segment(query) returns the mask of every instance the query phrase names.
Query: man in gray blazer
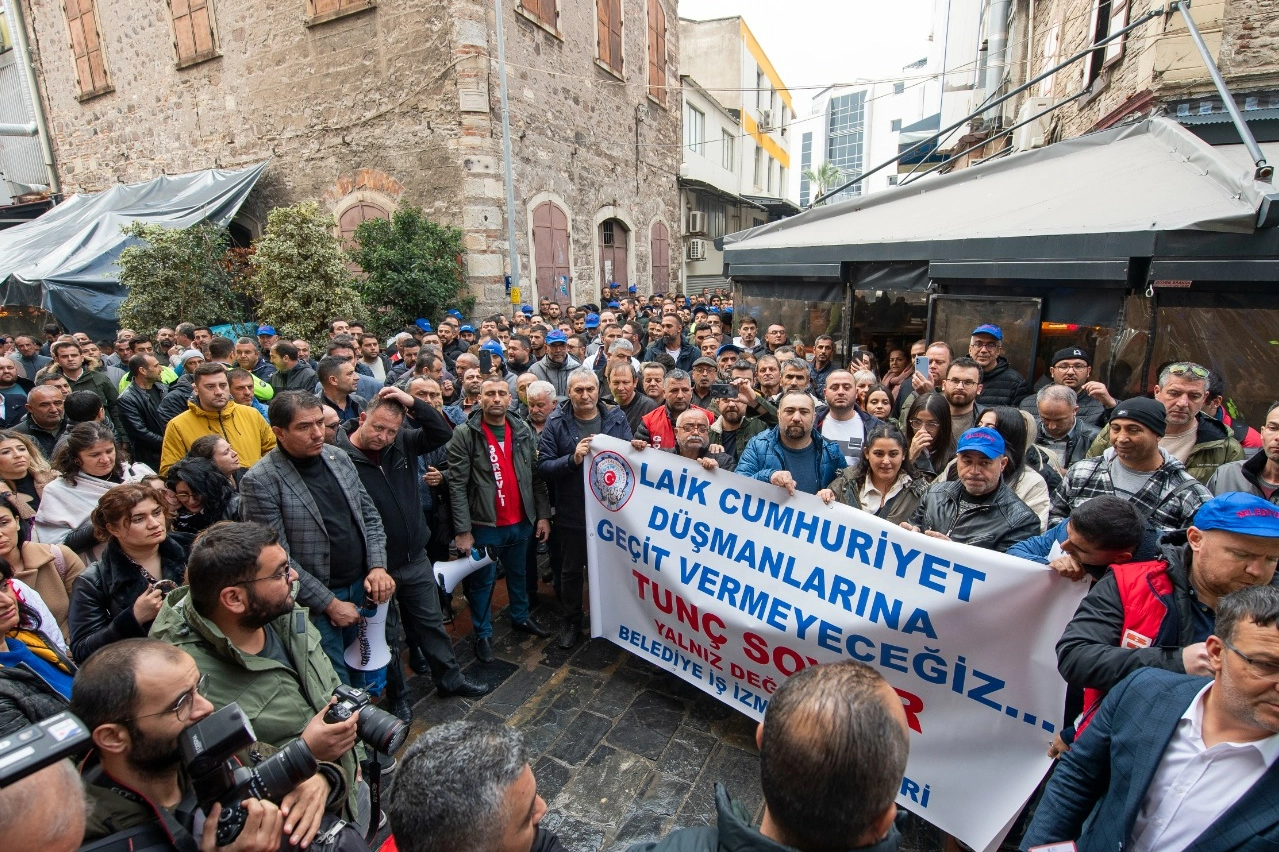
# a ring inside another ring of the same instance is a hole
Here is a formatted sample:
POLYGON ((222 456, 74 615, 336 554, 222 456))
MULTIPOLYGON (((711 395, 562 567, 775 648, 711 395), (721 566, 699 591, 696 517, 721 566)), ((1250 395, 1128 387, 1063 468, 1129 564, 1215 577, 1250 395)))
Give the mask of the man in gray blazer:
POLYGON ((343 657, 346 646, 357 637, 362 608, 388 601, 394 590, 394 582, 386 570, 386 538, 380 516, 347 454, 324 443, 323 407, 318 397, 298 390, 278 393, 269 406, 269 422, 279 444, 248 471, 241 483, 242 518, 269 524, 277 530, 299 578, 298 602, 310 609, 310 616, 320 633, 324 649, 342 682, 380 692, 385 687, 386 671, 364 672, 348 668, 343 657))

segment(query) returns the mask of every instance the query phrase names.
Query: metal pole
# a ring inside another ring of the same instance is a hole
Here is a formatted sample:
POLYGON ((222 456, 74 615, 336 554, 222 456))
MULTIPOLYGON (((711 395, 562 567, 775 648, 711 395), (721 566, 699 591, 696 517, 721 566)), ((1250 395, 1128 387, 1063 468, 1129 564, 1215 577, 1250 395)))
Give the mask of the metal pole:
POLYGON ((505 60, 503 14, 502 0, 494 0, 496 26, 495 31, 497 45, 503 149, 503 155, 509 264, 512 288, 520 288, 519 262, 516 239, 514 188, 513 182, 512 151, 505 60))
POLYGON ((48 131, 48 126, 32 64, 32 59, 27 37, 26 25, 22 7, 22 0, 5 0, 4 6, 11 19, 10 32, 13 39, 25 85, 31 99, 34 119, 38 129, 38 138, 47 175, 50 195, 61 196, 61 188, 54 161, 53 153, 48 131))
POLYGON ((1189 10, 1189 3, 1185 0, 1173 0, 1169 8, 1182 12, 1182 17, 1229 115, 1252 159, 1256 168, 1254 175, 1255 180, 1270 182, 1273 176, 1273 167, 1269 165, 1253 134, 1241 114, 1236 102, 1220 72, 1189 10))
POLYGON ((1152 19, 1164 15, 1164 9, 1160 7, 1146 13, 1125 27, 1109 35, 995 100, 964 117, 930 137, 917 143, 896 156, 834 189, 827 191, 813 201, 812 206, 854 185, 898 161, 902 157, 915 151, 931 142, 938 141, 965 123, 989 109, 999 105, 1070 65, 1117 38, 1121 37, 1152 19))
POLYGON ((1013 133, 1018 129, 1037 120, 1052 111, 1065 104, 1076 100, 1086 93, 1085 90, 1050 106, 1031 117, 1013 125, 1001 131, 991 138, 983 140, 958 153, 952 155, 942 162, 935 164, 927 170, 912 178, 911 175, 907 175, 908 180, 901 182, 898 186, 906 186, 942 168, 956 159, 979 148, 984 146, 994 139, 1013 133))

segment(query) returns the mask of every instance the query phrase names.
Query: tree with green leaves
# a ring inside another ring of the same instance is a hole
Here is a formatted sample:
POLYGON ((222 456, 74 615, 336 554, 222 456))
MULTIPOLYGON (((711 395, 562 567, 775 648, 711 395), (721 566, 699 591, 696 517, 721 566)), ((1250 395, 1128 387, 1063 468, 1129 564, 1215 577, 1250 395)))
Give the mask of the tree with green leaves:
POLYGON ((238 288, 232 265, 227 262, 230 241, 227 229, 205 222, 186 228, 170 228, 136 221, 122 229, 125 234, 140 241, 124 248, 119 259, 119 282, 129 290, 119 309, 119 324, 150 333, 161 327, 184 321, 205 326, 242 319, 244 308, 237 294, 238 288))
POLYGON ((249 261, 252 268, 251 289, 259 304, 259 319, 274 326, 283 339, 299 338, 318 343, 326 338, 329 321, 335 318, 364 319, 366 312, 338 238, 334 234, 335 224, 332 216, 321 210, 316 202, 309 201, 286 207, 277 207, 269 213, 264 235, 255 243, 255 250, 249 261))
POLYGON ((815 168, 805 169, 802 174, 812 185, 812 198, 817 198, 829 190, 843 183, 846 179, 842 171, 830 161, 825 161, 815 168))
POLYGON ((462 267, 463 244, 461 229, 432 222, 420 208, 409 206, 397 210, 391 219, 368 219, 358 225, 354 233, 355 245, 349 254, 351 261, 359 265, 365 274, 357 285, 366 305, 370 307, 372 321, 378 334, 395 333, 419 317, 438 319, 447 309, 456 307, 468 315, 476 300, 465 292, 466 284, 462 267))

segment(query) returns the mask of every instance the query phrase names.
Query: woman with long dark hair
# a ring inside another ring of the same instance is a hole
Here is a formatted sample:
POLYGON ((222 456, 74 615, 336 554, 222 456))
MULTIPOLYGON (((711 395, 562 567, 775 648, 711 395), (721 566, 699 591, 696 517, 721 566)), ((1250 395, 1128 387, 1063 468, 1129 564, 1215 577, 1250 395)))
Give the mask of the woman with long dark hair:
POLYGON ((942 393, 934 391, 916 397, 904 419, 907 454, 915 468, 921 475, 931 478, 943 470, 952 457, 952 427, 949 403, 942 393))
POLYGON ((178 504, 177 515, 172 524, 174 532, 196 534, 215 523, 225 520, 239 520, 240 508, 240 497, 225 474, 210 460, 196 457, 187 457, 177 461, 169 470, 165 483, 175 496, 178 504))
POLYGON ((0 558, 0 682, 0 736, 9 734, 66 709, 76 668, 50 635, 39 610, 27 596, 36 597, 34 592, 14 580, 12 567, 0 558))
POLYGON ((242 466, 239 455, 225 438, 214 433, 200 437, 193 441, 187 453, 187 457, 195 457, 207 459, 213 462, 216 468, 228 478, 234 488, 238 488, 239 481, 248 470, 242 466))
POLYGON ((166 513, 155 490, 137 482, 114 487, 102 497, 91 517, 95 535, 105 546, 101 558, 90 565, 74 584, 70 605, 69 623, 72 655, 81 662, 106 644, 126 638, 145 637, 159 610, 165 594, 184 582, 187 553, 181 544, 168 534, 166 513))
POLYGON ((46 543, 62 543, 70 533, 87 521, 103 495, 119 484, 135 481, 153 472, 147 465, 127 462, 110 426, 100 422, 85 422, 77 425, 68 431, 55 451, 51 466, 59 475, 45 487, 39 510, 35 517, 36 539, 46 543))
POLYGON ((836 499, 855 508, 866 511, 894 524, 908 520, 918 505, 929 484, 927 479, 920 477, 908 457, 906 438, 894 424, 880 424, 872 429, 866 437, 861 458, 857 464, 840 472, 828 488, 817 493, 827 503, 836 499))

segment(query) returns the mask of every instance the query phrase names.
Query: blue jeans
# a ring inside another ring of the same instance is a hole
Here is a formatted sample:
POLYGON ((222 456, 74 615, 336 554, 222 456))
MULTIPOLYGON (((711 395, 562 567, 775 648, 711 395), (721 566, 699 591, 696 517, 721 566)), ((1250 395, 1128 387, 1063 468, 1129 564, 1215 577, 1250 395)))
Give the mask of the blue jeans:
MULTIPOLYGON (((386 684, 386 668, 369 672, 351 669, 346 665, 344 657, 345 648, 358 637, 358 622, 346 628, 338 628, 322 613, 312 612, 311 617, 320 634, 322 648, 332 664, 338 677, 344 684, 366 689, 375 694, 382 694, 386 684)), ((366 597, 363 578, 348 586, 330 589, 338 600, 354 603, 358 608, 364 604, 366 597)))
POLYGON ((528 548, 527 543, 533 532, 532 525, 525 520, 517 524, 501 527, 475 526, 472 531, 476 546, 486 548, 495 562, 471 574, 463 582, 471 613, 476 638, 489 638, 492 634, 491 602, 493 589, 497 574, 497 564, 500 563, 507 579, 508 613, 513 622, 525 622, 529 617, 529 600, 526 577, 528 548))

